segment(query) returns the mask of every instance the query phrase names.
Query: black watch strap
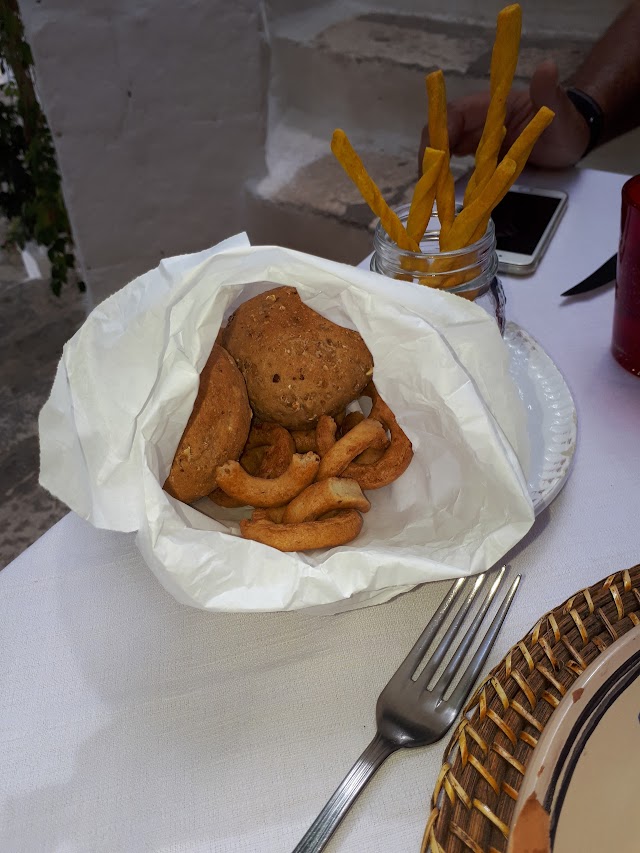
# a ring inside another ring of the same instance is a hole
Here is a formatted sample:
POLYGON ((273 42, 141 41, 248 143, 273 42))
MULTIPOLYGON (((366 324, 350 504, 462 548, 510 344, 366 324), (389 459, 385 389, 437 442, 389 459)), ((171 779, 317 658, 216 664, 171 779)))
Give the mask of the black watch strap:
POLYGON ((602 133, 604 118, 603 111, 596 101, 589 95, 581 90, 571 87, 566 90, 567 95, 586 122, 589 130, 590 136, 588 145, 582 156, 585 156, 596 147, 600 140, 602 133))

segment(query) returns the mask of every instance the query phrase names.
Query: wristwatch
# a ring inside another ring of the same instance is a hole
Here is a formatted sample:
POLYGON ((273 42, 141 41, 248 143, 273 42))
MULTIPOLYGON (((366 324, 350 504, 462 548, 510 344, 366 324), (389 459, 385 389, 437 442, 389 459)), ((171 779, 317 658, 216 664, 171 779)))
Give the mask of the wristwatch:
POLYGON ((582 90, 572 87, 566 89, 567 95, 586 122, 589 130, 590 136, 588 144, 582 156, 583 158, 594 149, 599 142, 602 133, 604 118, 603 110, 593 98, 582 90))

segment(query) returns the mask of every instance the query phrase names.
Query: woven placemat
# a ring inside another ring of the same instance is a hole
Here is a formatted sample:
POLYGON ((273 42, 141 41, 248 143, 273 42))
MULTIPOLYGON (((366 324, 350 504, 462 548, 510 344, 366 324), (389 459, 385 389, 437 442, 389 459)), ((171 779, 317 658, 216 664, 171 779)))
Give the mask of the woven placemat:
POLYGON ((421 853, 504 853, 507 848, 510 825, 522 779, 539 737, 557 705, 578 677, 600 653, 633 627, 640 624, 640 564, 579 592, 540 619, 529 634, 517 643, 475 692, 444 753, 444 760, 432 798, 432 809, 424 834, 421 853))

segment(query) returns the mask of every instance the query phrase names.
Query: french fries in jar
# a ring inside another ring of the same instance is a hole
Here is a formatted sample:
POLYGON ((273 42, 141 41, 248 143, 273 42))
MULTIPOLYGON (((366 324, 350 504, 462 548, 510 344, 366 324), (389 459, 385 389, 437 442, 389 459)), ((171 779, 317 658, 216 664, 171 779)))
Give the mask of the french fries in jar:
POLYGON ((379 219, 374 238, 374 252, 371 269, 390 277, 450 291, 473 300, 487 292, 497 271, 495 252, 495 237, 490 215, 521 174, 535 144, 554 118, 553 110, 541 108, 502 157, 501 152, 505 137, 506 107, 518 60, 522 15, 520 4, 510 4, 498 14, 490 71, 490 100, 483 132, 475 155, 475 168, 469 180, 462 205, 456 205, 454 185, 450 167, 445 82, 442 71, 431 72, 426 79, 430 146, 425 149, 421 176, 415 186, 411 204, 390 209, 342 130, 335 132, 331 149, 379 219))

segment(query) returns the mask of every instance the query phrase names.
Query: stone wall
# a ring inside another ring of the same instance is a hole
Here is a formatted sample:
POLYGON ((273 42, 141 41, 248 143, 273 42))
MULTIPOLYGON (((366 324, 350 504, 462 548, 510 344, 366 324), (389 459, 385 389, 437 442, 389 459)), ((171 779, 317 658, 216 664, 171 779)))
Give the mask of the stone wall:
MULTIPOLYGON (((334 0, 333 4, 322 0, 267 0, 268 14, 274 18, 310 10, 318 11, 327 6, 352 7, 354 15, 375 11, 382 11, 396 14, 421 15, 474 24, 490 24, 494 22, 497 12, 507 4, 510 0, 334 0)), ((554 35, 565 32, 575 37, 591 37, 600 35, 623 8, 628 4, 628 0, 519 0, 523 10, 523 23, 525 30, 531 33, 554 35)))
MULTIPOLYGON (((38 92, 53 133, 82 273, 88 284, 90 304, 94 304, 138 274, 156 265, 162 257, 202 249, 246 227, 245 184, 264 175, 267 98, 270 53, 268 29, 275 33, 284 17, 296 19, 287 29, 302 36, 338 21, 376 11, 492 26, 496 13, 508 0, 237 0, 231 3, 220 0, 92 0, 87 4, 71 0, 19 0, 27 36, 34 54, 38 92)), ((522 0, 526 33, 539 35, 571 33, 571 37, 593 38, 601 33, 625 4, 625 0, 522 0)), ((287 69, 288 83, 272 85, 273 114, 296 111, 287 87, 307 86, 303 68, 287 69)), ((321 113, 338 122, 342 80, 337 89, 323 94, 332 106, 321 113)), ((319 75, 318 86, 326 88, 328 82, 319 75)), ((348 89, 352 92, 358 81, 350 78, 348 89)), ((323 99, 311 100, 318 110, 323 99)), ((350 111, 350 125, 359 123, 350 111)))
POLYGON ((81 266, 94 304, 135 276, 156 265, 162 257, 202 249, 244 228, 243 187, 247 178, 263 173, 268 70, 261 4, 255 0, 183 0, 179 4, 170 0, 96 0, 86 3, 63 0, 19 0, 26 33, 34 55, 38 92, 53 134, 81 266))

